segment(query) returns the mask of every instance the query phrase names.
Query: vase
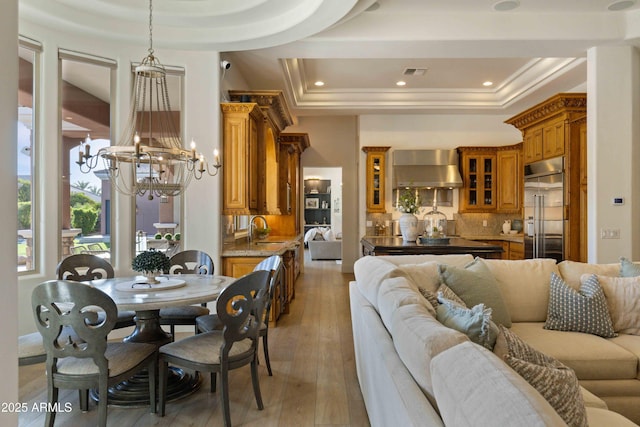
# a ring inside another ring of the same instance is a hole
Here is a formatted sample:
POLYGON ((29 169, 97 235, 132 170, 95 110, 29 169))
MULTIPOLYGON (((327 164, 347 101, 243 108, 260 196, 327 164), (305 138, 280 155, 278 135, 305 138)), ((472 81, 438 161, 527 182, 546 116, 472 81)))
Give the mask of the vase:
POLYGON ((404 241, 411 242, 415 242, 419 235, 420 231, 418 225, 419 221, 417 217, 413 214, 409 213, 405 213, 400 216, 399 221, 400 230, 404 241))
POLYGON ((158 284, 159 282, 156 278, 156 274, 159 272, 146 272, 145 275, 147 283, 151 285, 152 284, 158 284))

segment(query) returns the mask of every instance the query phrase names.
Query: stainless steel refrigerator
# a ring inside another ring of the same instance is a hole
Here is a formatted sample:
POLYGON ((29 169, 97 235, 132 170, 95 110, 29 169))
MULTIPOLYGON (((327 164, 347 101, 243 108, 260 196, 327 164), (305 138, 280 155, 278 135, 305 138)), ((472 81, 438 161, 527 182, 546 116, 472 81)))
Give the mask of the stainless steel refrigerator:
POLYGON ((564 218, 564 157, 559 157, 532 163, 525 166, 524 188, 525 258, 551 258, 561 262, 564 258, 564 239, 566 222, 564 218))

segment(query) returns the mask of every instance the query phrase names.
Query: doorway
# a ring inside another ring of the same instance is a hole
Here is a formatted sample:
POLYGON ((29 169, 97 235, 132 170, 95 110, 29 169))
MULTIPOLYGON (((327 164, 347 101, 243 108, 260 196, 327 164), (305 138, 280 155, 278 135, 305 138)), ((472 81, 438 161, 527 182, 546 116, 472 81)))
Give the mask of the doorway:
POLYGON ((304 217, 305 261, 329 261, 341 263, 342 256, 342 167, 303 167, 303 191, 304 195, 303 206, 304 217), (309 240, 314 240, 313 247, 309 248, 309 240))

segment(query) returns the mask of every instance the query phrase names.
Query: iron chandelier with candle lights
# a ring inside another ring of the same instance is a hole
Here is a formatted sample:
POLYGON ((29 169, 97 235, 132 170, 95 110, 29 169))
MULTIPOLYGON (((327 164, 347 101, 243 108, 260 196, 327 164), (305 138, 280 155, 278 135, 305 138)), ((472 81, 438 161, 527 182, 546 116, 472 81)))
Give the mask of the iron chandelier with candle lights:
POLYGON ((102 148, 93 156, 90 151, 89 139, 80 143, 79 157, 77 162, 82 172, 87 173, 97 167, 99 158, 103 159, 104 166, 117 191, 126 195, 146 195, 151 200, 155 197, 167 197, 179 195, 186 189, 193 177, 199 179, 205 175, 216 176, 221 166, 218 151, 214 149, 214 162, 210 165, 204 155, 196 151, 195 142, 192 140, 190 149, 185 149, 175 123, 169 100, 165 69, 153 52, 152 0, 149 0, 149 45, 148 54, 135 69, 135 78, 128 121, 120 138, 115 145, 102 148))

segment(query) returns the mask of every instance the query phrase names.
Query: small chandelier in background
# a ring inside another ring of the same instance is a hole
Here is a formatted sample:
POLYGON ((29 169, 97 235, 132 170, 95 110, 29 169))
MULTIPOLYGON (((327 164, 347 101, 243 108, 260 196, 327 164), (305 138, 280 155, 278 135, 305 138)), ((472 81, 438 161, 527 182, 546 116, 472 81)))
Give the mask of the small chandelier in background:
POLYGON ((214 150, 214 162, 210 165, 204 155, 196 151, 195 143, 192 139, 190 149, 185 149, 175 125, 169 99, 165 68, 154 55, 152 33, 152 0, 149 0, 149 45, 148 54, 135 69, 135 80, 127 124, 117 144, 102 148, 93 156, 90 152, 90 138, 80 143, 79 158, 77 163, 84 174, 96 168, 98 162, 98 158, 102 158, 109 177, 118 192, 127 195, 147 195, 149 201, 158 196, 164 201, 168 197, 179 195, 186 189, 192 178, 200 179, 205 175, 216 176, 221 166, 218 151, 214 150))

